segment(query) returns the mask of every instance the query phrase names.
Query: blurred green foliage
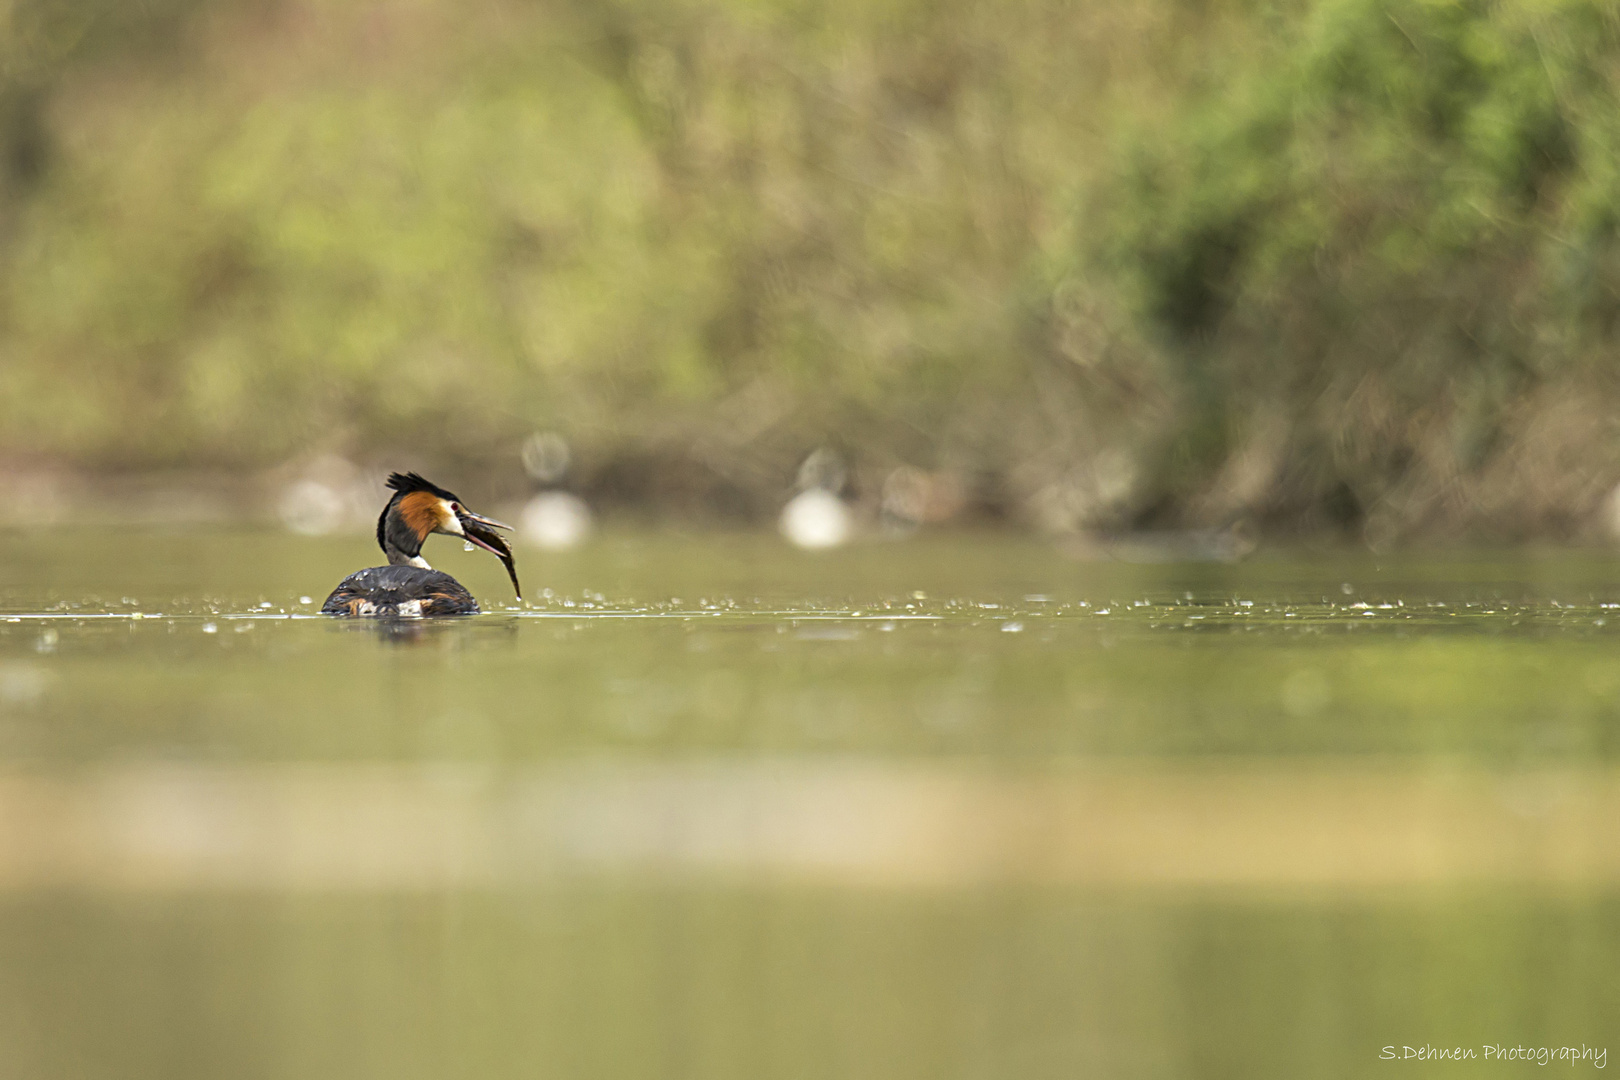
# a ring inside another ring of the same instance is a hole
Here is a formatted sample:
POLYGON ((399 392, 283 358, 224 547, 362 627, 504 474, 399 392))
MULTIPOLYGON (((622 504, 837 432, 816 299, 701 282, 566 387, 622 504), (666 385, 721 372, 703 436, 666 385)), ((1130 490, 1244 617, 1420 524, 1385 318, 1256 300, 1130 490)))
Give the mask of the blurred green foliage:
POLYGON ((1610 5, 1584 2, 1463 3, 1324 0, 1286 18, 1256 19, 1260 50, 1232 56, 1206 93, 1194 94, 1164 123, 1133 139, 1123 180, 1109 188, 1100 266, 1117 270, 1138 321, 1153 327, 1178 365, 1177 381, 1199 395, 1172 443, 1182 454, 1165 478, 1172 488, 1193 495, 1244 432, 1243 414, 1282 418, 1287 434, 1273 438, 1276 476, 1262 496, 1330 507, 1337 489, 1342 505, 1387 516, 1394 529, 1508 509, 1528 515, 1522 529, 1548 528, 1588 507, 1614 483, 1613 354, 1620 281, 1616 235, 1620 19, 1610 5))
POLYGON ((1295 3, 840 0, 627 0, 155 3, 125 6, 33 0, 10 9, 0 101, 4 260, 0 267, 0 452, 101 468, 201 465, 253 468, 320 451, 511 463, 529 431, 557 429, 574 441, 581 483, 604 493, 756 512, 772 507, 807 450, 841 448, 867 492, 900 463, 961 476, 977 503, 1062 530, 1162 521, 1362 527, 1377 539, 1415 530, 1577 531, 1620 478, 1610 357, 1617 322, 1620 22, 1599 0, 1319 0, 1295 3))

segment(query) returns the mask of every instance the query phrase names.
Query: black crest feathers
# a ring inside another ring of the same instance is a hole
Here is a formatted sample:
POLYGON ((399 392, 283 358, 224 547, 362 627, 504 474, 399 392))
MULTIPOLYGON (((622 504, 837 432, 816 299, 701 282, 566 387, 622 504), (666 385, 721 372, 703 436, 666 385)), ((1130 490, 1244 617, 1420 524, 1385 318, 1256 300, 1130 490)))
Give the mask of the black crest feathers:
POLYGON ((403 473, 391 473, 386 482, 386 486, 402 495, 418 491, 425 491, 448 501, 459 502, 458 496, 430 482, 415 472, 403 473))
MULTIPOLYGON (((386 486, 395 492, 379 517, 377 528, 377 542, 384 552, 388 553, 388 523, 390 514, 405 495, 421 491, 430 493, 439 498, 452 502, 459 502, 458 496, 435 485, 416 473, 396 473, 391 474, 386 481, 386 486)), ((410 531, 406 528, 396 539, 396 544, 405 554, 413 556, 419 551, 420 541, 415 541, 415 549, 411 550, 407 537, 410 531)))

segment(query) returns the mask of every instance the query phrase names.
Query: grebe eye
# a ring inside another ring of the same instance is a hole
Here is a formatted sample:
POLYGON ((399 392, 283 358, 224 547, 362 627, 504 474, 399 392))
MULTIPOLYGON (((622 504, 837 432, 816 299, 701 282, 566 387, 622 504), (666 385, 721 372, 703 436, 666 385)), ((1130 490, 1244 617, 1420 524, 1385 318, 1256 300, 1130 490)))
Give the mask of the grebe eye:
POLYGON ((462 509, 458 502, 451 501, 450 506, 452 510, 459 513, 462 509))

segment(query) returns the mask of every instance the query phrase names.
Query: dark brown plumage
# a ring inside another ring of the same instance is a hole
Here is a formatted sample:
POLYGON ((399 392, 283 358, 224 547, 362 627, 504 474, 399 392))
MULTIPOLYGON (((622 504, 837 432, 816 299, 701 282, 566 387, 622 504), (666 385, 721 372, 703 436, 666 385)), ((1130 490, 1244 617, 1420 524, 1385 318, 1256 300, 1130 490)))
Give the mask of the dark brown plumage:
POLYGON ((477 614, 481 610, 471 593, 454 578, 440 571, 405 565, 366 568, 345 578, 327 599, 320 610, 325 614, 364 617, 404 617, 477 614))

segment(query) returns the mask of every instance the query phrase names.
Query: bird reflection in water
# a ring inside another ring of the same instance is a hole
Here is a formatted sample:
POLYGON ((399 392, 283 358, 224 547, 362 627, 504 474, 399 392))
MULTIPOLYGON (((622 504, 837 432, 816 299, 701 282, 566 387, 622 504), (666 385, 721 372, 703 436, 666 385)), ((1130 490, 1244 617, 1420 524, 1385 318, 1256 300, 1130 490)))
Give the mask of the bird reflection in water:
POLYGON ((379 640, 388 645, 454 650, 470 646, 482 648, 494 643, 515 641, 518 632, 517 619, 510 617, 488 617, 472 622, 466 620, 387 616, 366 619, 334 621, 334 629, 350 633, 375 634, 379 640))

